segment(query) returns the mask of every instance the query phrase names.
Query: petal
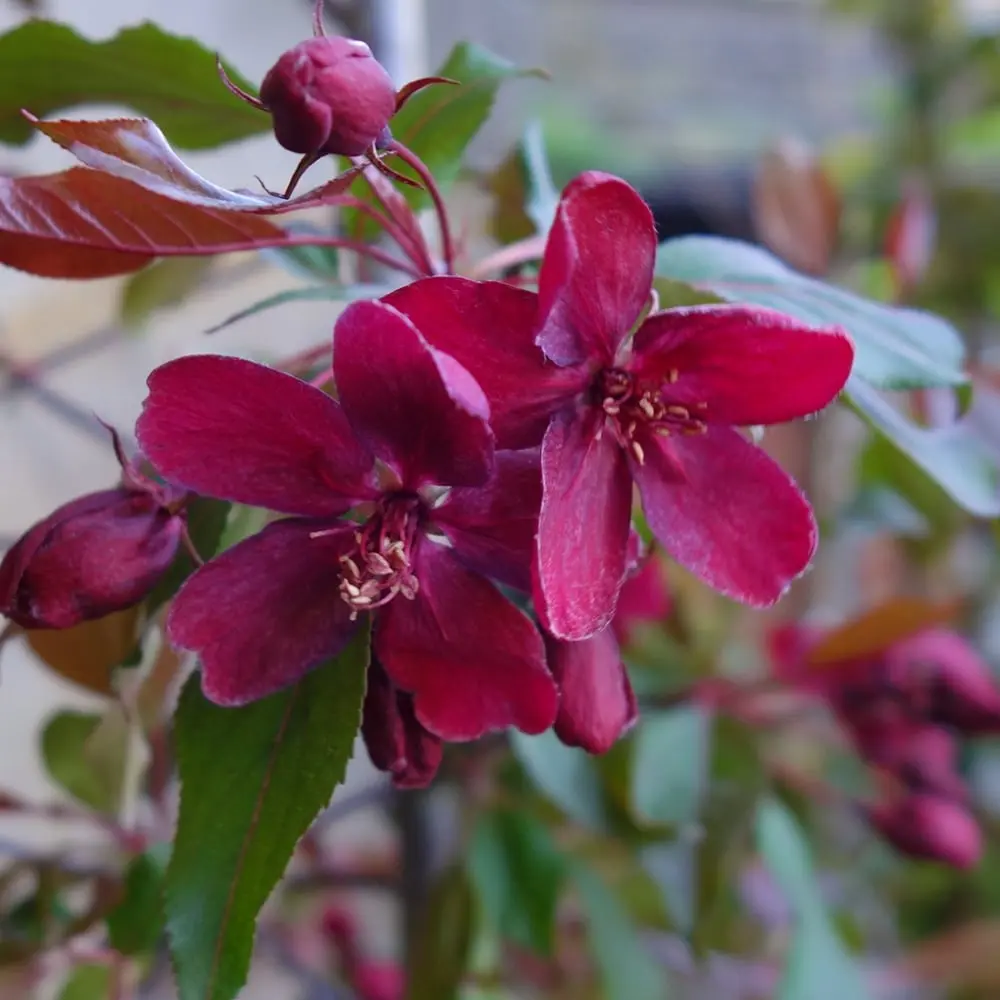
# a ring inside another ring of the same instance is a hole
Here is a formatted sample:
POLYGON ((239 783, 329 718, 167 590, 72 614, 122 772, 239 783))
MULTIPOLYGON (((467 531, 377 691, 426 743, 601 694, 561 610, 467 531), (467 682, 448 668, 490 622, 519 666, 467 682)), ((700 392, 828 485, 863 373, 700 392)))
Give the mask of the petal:
POLYGON ((654 534, 673 558, 714 589, 745 604, 758 607, 771 606, 808 566, 817 545, 817 530, 810 504, 785 472, 764 452, 730 428, 710 427, 706 433, 694 437, 646 435, 642 442, 646 457, 643 466, 633 465, 633 473, 640 489, 647 521, 654 534))
POLYGON ((422 725, 441 738, 452 741, 476 739, 487 732, 513 726, 527 733, 540 733, 552 725, 559 704, 556 688, 546 666, 543 642, 531 620, 504 597, 487 579, 466 569, 448 548, 423 538, 418 544, 414 564, 420 587, 415 600, 395 599, 378 615, 374 643, 376 655, 396 685, 414 695, 416 716, 422 725))
POLYGON ((442 529, 451 542, 456 554, 470 569, 528 593, 531 589, 531 568, 541 500, 541 477, 538 448, 513 452, 497 452, 494 473, 483 487, 453 489, 443 504, 433 512, 434 523, 442 529))
POLYGON ((539 445, 552 411, 582 390, 589 377, 584 370, 560 368, 548 362, 534 340, 538 302, 537 294, 499 282, 479 282, 464 278, 444 276, 414 281, 382 299, 409 317, 432 346, 453 357, 475 377, 489 401, 492 425, 499 448, 518 449, 539 445))
POLYGON ((357 627, 339 593, 339 559, 354 543, 354 528, 324 521, 292 519, 278 521, 207 563, 189 578, 175 597, 168 619, 168 636, 175 646, 197 653, 202 663, 204 695, 219 705, 240 705, 269 695, 296 682, 309 670, 335 655, 347 643, 357 627))
POLYGON ((633 327, 650 297, 656 252, 656 233, 652 213, 639 194, 627 182, 607 174, 591 172, 582 174, 564 190, 548 240, 539 277, 539 311, 537 343, 557 365, 572 365, 587 361, 611 365, 621 344, 633 327))
POLYGON ((202 494, 291 514, 333 516, 374 495, 368 479, 374 458, 357 440, 337 403, 319 390, 285 373, 242 359, 207 355, 180 358, 155 369, 148 378, 149 393, 135 430, 142 450, 164 478, 202 494))
POLYGON ((427 482, 448 485, 479 485, 488 478, 493 462, 493 437, 489 425, 489 404, 474 378, 455 360, 431 347, 408 317, 380 301, 355 302, 341 313, 334 330, 334 372, 341 403, 353 428, 377 456, 398 470, 406 486, 414 488, 427 482))
POLYGON ((377 768, 391 774, 396 787, 426 787, 435 776, 443 756, 443 746, 441 740, 429 732, 419 723, 414 712, 412 696, 397 690, 377 660, 373 659, 368 671, 362 723, 362 734, 373 763, 377 768))
POLYGON ((588 639, 576 642, 567 642, 545 636, 549 665, 559 687, 561 699, 555 730, 563 744, 580 747, 594 754, 604 753, 635 723, 638 713, 636 702, 612 629, 604 629, 588 639))
POLYGON ((650 316, 637 332, 634 342, 635 355, 630 367, 641 379, 662 386, 669 403, 686 406, 708 404, 697 416, 706 422, 729 425, 773 424, 818 412, 836 398, 851 372, 855 350, 849 336, 834 328, 816 328, 772 310, 739 306, 704 306, 669 310, 650 316))
POLYGON ((628 574, 621 590, 612 626, 619 642, 625 644, 632 640, 636 628, 648 623, 660 622, 669 617, 672 609, 672 598, 665 578, 663 565, 656 553, 648 555, 638 568, 628 574))
POLYGON ((632 482, 625 454, 604 424, 604 413, 590 409, 581 415, 568 410, 553 419, 542 446, 543 499, 539 523, 535 604, 548 630, 558 638, 578 640, 593 634, 610 623, 626 571, 632 500, 632 482))

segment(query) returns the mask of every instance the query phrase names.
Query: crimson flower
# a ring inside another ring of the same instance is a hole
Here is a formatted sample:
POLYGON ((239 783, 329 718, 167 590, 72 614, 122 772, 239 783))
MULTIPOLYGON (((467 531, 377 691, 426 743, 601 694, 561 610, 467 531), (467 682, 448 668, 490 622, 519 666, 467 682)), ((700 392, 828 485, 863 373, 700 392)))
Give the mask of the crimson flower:
POLYGON ((586 172, 563 193, 545 251, 537 294, 497 282, 478 283, 452 276, 427 278, 398 290, 384 299, 424 329, 433 344, 465 365, 486 392, 499 448, 542 446, 543 497, 538 533, 535 604, 548 630, 561 639, 582 639, 610 623, 625 576, 634 482, 639 488, 648 524, 665 551, 719 592, 754 606, 770 606, 807 567, 816 547, 817 531, 810 506, 792 480, 734 427, 771 424, 813 413, 832 401, 845 383, 853 361, 853 345, 841 331, 816 329, 768 309, 714 306, 646 313, 651 297, 657 239, 649 207, 627 183, 609 175, 586 172))
POLYGON ((343 312, 336 324, 334 370, 340 402, 296 378, 244 360, 211 356, 184 357, 154 370, 136 431, 150 460, 165 478, 203 493, 289 515, 210 561, 189 578, 174 600, 166 627, 174 645, 200 654, 205 695, 219 704, 238 705, 282 689, 340 651, 369 611, 374 615, 373 653, 394 688, 411 695, 415 722, 439 739, 463 740, 512 725, 532 734, 550 727, 557 709, 557 692, 545 665, 543 642, 532 622, 486 578, 524 577, 528 561, 516 487, 524 466, 537 458, 494 451, 487 404, 476 382, 459 363, 429 347, 417 326, 386 304, 359 301, 343 312), (354 507, 361 521, 342 519, 354 507))
POLYGON ((112 432, 115 448, 123 470, 122 486, 88 494, 67 502, 29 529, 11 548, 0 563, 0 613, 25 628, 63 629, 122 610, 141 601, 171 565, 185 532, 184 491, 146 479, 125 457, 116 433, 112 432))

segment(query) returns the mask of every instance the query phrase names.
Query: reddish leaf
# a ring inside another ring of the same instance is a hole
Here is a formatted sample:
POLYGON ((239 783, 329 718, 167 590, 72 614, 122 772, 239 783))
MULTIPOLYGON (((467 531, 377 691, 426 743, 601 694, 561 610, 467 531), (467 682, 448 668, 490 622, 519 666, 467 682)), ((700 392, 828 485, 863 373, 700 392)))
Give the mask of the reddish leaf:
POLYGON ((920 630, 944 624, 954 619, 960 609, 956 602, 936 603, 920 598, 899 597, 889 600, 870 611, 826 633, 821 641, 808 653, 807 660, 810 667, 819 668, 880 653, 890 645, 920 630))
POLYGON ((172 151, 157 127, 146 119, 127 119, 102 122, 37 122, 37 127, 89 165, 39 177, 0 178, 0 263, 46 277, 90 278, 135 272, 157 257, 216 254, 307 242, 306 238, 288 232, 260 215, 281 213, 336 202, 357 173, 351 171, 306 194, 290 200, 221 188, 190 170, 172 151))

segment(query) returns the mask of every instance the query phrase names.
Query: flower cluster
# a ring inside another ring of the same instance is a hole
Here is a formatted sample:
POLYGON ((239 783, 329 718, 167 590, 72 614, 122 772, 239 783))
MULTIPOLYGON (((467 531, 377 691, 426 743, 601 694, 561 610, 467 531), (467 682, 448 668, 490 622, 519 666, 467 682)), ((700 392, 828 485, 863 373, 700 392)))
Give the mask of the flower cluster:
POLYGON ((925 629, 891 643, 877 654, 803 672, 804 660, 820 635, 800 627, 789 627, 775 634, 774 649, 779 674, 810 689, 830 705, 861 757, 880 775, 889 779, 883 800, 865 809, 869 820, 883 836, 906 854, 939 860, 960 868, 974 866, 982 852, 982 836, 969 807, 969 795, 957 766, 959 737, 1000 733, 1000 694, 988 667, 960 635, 941 629, 925 629))
POLYGON ((614 617, 629 580, 652 604, 635 614, 663 612, 665 596, 651 585, 632 523, 636 485, 648 524, 663 551, 717 591, 755 607, 772 604, 809 565, 818 535, 811 509, 793 482, 736 426, 769 424, 813 413, 830 403, 848 378, 853 358, 852 342, 838 330, 815 329, 771 311, 728 305, 658 311, 653 284, 656 238, 650 210, 628 183, 607 174, 586 173, 564 191, 545 250, 537 293, 506 283, 447 276, 418 279, 379 300, 353 303, 338 318, 333 337, 332 392, 258 363, 211 355, 183 357, 154 370, 136 432, 143 453, 170 488, 262 508, 277 515, 262 531, 210 560, 187 580, 171 604, 166 630, 173 645, 198 654, 205 695, 221 705, 239 705, 277 692, 336 655, 364 623, 372 622, 371 665, 362 729, 373 760, 402 786, 425 784, 437 771, 444 741, 464 741, 510 726, 534 734, 554 726, 564 742, 602 753, 634 722, 637 708, 618 646, 629 612, 614 617))

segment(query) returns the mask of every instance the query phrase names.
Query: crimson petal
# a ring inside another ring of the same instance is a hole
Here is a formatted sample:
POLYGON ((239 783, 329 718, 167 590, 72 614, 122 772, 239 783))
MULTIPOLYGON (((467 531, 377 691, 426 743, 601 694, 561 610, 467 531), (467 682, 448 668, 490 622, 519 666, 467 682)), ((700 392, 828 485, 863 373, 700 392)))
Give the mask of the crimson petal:
POLYGON ((584 639, 610 624, 627 567, 633 485, 624 453, 604 424, 604 412, 592 409, 581 414, 567 409, 553 419, 542 446, 543 498, 539 522, 535 604, 547 629, 558 638, 573 640, 584 639))
POLYGON ((611 629, 604 629, 588 639, 576 642, 567 642, 545 636, 549 665, 559 687, 561 698, 559 712, 555 725, 556 734, 564 744, 580 747, 591 753, 600 754, 605 752, 635 723, 638 713, 636 700, 621 657, 618 644, 611 629))
POLYGON ((613 364, 617 350, 635 324, 650 297, 656 253, 656 232, 651 210, 636 191, 622 179, 606 174, 590 171, 579 176, 564 190, 547 243, 539 278, 539 317, 537 343, 557 365, 575 365, 588 360, 604 365, 613 364))
POLYGON ((489 425, 489 404, 476 381, 457 361, 430 346, 410 319, 384 302, 368 301, 352 303, 339 317, 334 332, 334 374, 341 402, 352 426, 378 457, 394 467, 410 489, 426 483, 470 486, 481 485, 489 476, 493 460, 493 437, 489 425))
POLYGON ((640 490, 648 524, 669 554, 695 575, 721 593, 751 606, 763 607, 775 604, 795 578, 807 568, 817 545, 817 529, 809 503, 788 476, 763 450, 751 444, 732 428, 710 427, 706 433, 693 437, 645 435, 641 443, 645 454, 644 464, 631 466, 640 490))
POLYGON ((446 534, 459 558, 471 569, 526 592, 531 590, 531 567, 541 499, 541 478, 538 448, 514 452, 497 452, 494 473, 483 487, 453 489, 445 502, 432 513, 434 521, 446 534))
POLYGON ((413 566, 420 585, 416 599, 409 601, 397 596, 377 617, 374 640, 375 653, 396 685, 413 694, 417 718, 424 727, 446 741, 463 741, 477 738, 488 732, 513 726, 527 733, 538 734, 553 725, 559 697, 546 665, 543 642, 534 624, 485 578, 465 568, 448 548, 423 538, 418 542, 413 566))
POLYGON ((335 516, 374 494, 369 479, 374 457, 357 441, 337 403, 321 391, 289 375, 249 361, 228 357, 205 355, 179 358, 152 371, 147 381, 149 392, 135 430, 142 450, 163 477, 199 493, 282 512, 307 516, 335 516))
POLYGON ((561 368, 548 362, 534 340, 538 302, 537 294, 499 282, 479 282, 460 277, 441 276, 414 281, 382 299, 409 317, 433 346, 456 359, 476 378, 488 399, 498 447, 511 450, 539 445, 552 412, 583 389, 588 379, 586 371, 561 368))
POLYGON ((280 520, 207 563, 190 577, 175 597, 168 619, 168 636, 175 646, 198 653, 202 665, 204 694, 219 705, 238 705, 259 699, 291 685, 311 669, 335 655, 349 640, 358 625, 350 620, 350 610, 339 594, 338 558, 354 544, 354 527, 306 519, 280 520))
POLYGON ((632 369, 642 381, 659 383, 668 391, 670 404, 692 406, 705 402, 706 407, 697 411, 699 419, 712 423, 732 425, 774 424, 817 412, 829 404, 842 389, 851 371, 855 351, 851 340, 838 329, 812 327, 783 314, 766 309, 723 305, 668 310, 647 318, 635 336, 632 369))

